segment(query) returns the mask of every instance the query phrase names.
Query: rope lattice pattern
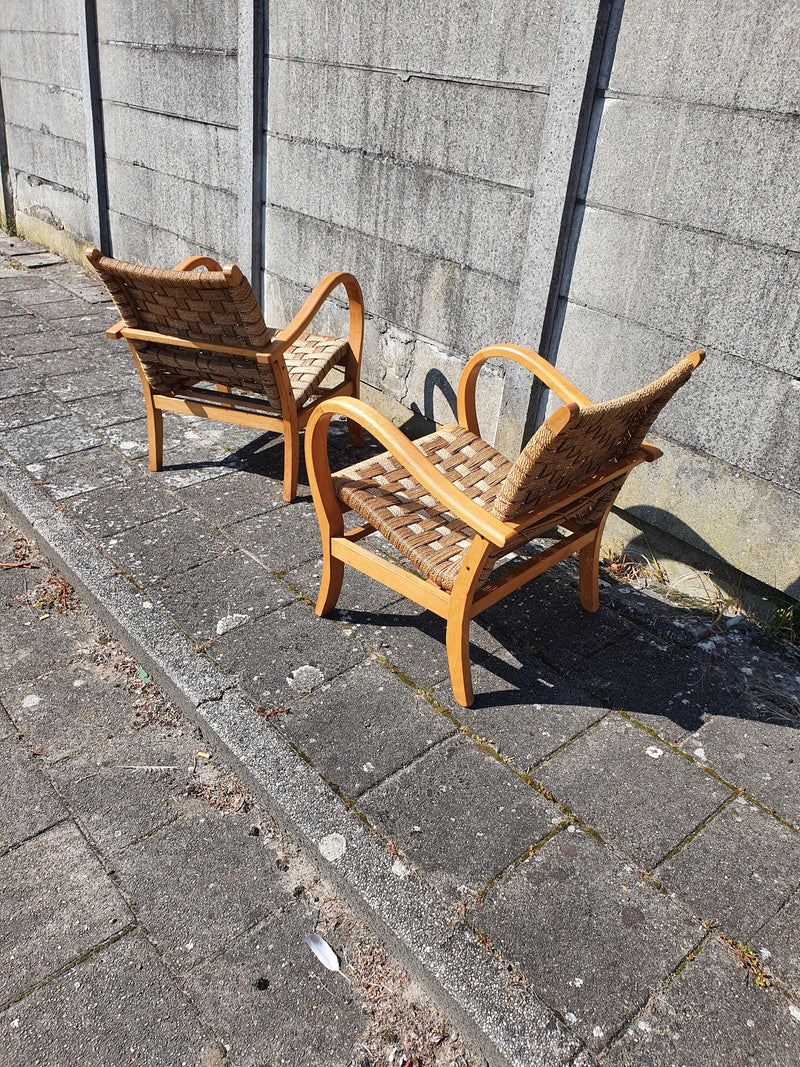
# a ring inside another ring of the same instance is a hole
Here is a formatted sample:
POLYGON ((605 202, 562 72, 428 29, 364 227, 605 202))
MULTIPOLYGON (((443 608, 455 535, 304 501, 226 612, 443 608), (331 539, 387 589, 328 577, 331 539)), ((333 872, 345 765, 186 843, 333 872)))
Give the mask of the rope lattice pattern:
MULTIPOLYGON (((451 590, 464 556, 474 537, 474 531, 446 510, 388 452, 338 472, 333 478, 335 489, 343 502, 379 531, 428 578, 447 590, 451 590)), ((479 437, 460 427, 445 427, 414 442, 427 458, 457 487, 489 510, 511 467, 508 460, 479 437)))
MULTIPOLYGON (((270 344, 276 330, 267 327, 255 296, 246 278, 233 285, 222 271, 173 271, 138 266, 103 257, 95 265, 127 326, 178 337, 200 344, 204 342, 262 350, 270 344)), ((133 341, 147 381, 156 392, 172 394, 201 380, 264 396, 276 411, 281 410, 280 396, 272 367, 267 360, 133 341)), ((297 407, 319 391, 320 382, 335 364, 344 362, 349 351, 346 339, 303 334, 283 353, 297 407)))

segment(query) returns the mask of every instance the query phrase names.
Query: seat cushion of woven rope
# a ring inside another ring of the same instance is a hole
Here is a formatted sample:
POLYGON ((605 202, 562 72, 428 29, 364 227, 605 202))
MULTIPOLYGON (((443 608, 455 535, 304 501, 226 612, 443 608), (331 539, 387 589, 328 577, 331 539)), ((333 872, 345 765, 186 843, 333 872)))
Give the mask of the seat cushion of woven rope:
MULTIPOLYGON (((459 571, 463 557, 474 537, 474 530, 441 507, 390 453, 387 452, 337 472, 332 481, 341 501, 376 529, 426 577, 449 591, 459 571)), ((463 492, 490 510, 511 465, 507 459, 476 435, 458 426, 449 426, 415 441, 416 446, 463 492)))
POLYGON ((299 408, 313 396, 318 394, 320 384, 331 369, 338 365, 344 365, 349 352, 348 339, 309 334, 301 334, 285 352, 284 357, 295 401, 299 408))

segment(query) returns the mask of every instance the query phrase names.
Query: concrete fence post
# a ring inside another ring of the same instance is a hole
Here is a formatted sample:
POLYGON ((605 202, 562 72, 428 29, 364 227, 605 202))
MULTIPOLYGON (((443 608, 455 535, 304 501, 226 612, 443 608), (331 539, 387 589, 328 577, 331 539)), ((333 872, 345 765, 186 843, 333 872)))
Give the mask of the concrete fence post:
POLYGON ((107 255, 113 254, 109 221, 104 129, 100 77, 96 0, 85 0, 81 7, 81 16, 79 33, 81 64, 81 75, 86 134, 87 186, 93 242, 107 255))
POLYGON ((238 264, 256 292, 260 295, 264 256, 264 200, 266 161, 266 139, 264 134, 267 88, 267 64, 268 0, 253 0, 250 4, 240 3, 238 14, 238 167, 239 173, 238 196, 238 235, 237 248, 238 264))
MULTIPOLYGON (((508 340, 527 346, 544 355, 554 315, 576 193, 613 0, 564 0, 558 42, 534 185, 532 207, 519 284, 512 335, 508 340)), ((512 459, 533 430, 537 416, 540 390, 532 384, 530 375, 515 363, 506 367, 495 446, 512 459)))

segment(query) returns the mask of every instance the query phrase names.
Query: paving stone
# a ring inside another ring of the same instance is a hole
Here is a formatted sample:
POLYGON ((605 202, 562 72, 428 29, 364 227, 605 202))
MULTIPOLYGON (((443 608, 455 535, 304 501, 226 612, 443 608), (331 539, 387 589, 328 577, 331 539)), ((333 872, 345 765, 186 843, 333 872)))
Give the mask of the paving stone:
MULTIPOLYGON (((99 432, 130 461, 148 460, 148 441, 146 416, 115 425, 101 428, 99 432)), ((146 462, 138 464, 141 475, 150 473, 146 462)))
POLYGON ((383 835, 391 839, 408 862, 419 868, 423 876, 448 896, 459 900, 473 895, 522 856, 549 832, 554 818, 560 821, 559 812, 544 798, 494 758, 460 735, 442 742, 363 797, 357 806, 383 835))
POLYGON ((27 269, 34 269, 56 265, 64 262, 63 258, 53 253, 45 251, 21 252, 14 251, 13 258, 19 262, 27 269))
POLYGON ((80 419, 95 429, 132 421, 141 415, 142 403, 141 395, 128 390, 87 397, 73 400, 70 406, 80 419))
POLYGON ((37 392, 39 386, 15 367, 0 372, 0 397, 4 398, 15 397, 37 392))
POLYGON ((455 724, 433 710, 425 700, 383 666, 373 661, 359 665, 331 683, 323 684, 309 697, 292 704, 291 710, 277 719, 276 723, 281 732, 306 754, 315 768, 347 797, 356 797, 417 757, 436 742, 455 732, 455 724))
MULTIPOLYGON (((346 622, 347 628, 366 650, 383 656, 398 670, 412 680, 419 688, 431 691, 438 701, 450 707, 461 707, 453 703, 446 649, 446 625, 443 619, 402 598, 390 604, 381 612, 362 612, 352 609, 330 616, 346 622)), ((498 648, 498 641, 495 635, 477 623, 470 626, 470 651, 472 664, 476 664, 498 648)))
POLYGON ((38 354, 54 353, 68 351, 74 347, 74 343, 69 339, 54 330, 46 328, 35 333, 11 337, 0 338, 0 349, 7 355, 15 358, 38 354))
POLYGON ((272 480, 245 472, 233 471, 209 482, 180 489, 178 495, 190 507, 219 529, 228 528, 231 524, 267 511, 285 506, 282 496, 282 486, 272 480))
POLYGON ((178 626, 197 643, 206 642, 295 601, 296 597, 284 583, 274 577, 248 555, 238 550, 171 578, 149 590, 150 598, 168 611, 178 626))
POLYGON ((130 467, 123 458, 107 446, 100 446, 38 462, 29 463, 26 468, 38 485, 42 485, 53 499, 59 501, 124 481, 131 476, 130 467))
POLYGON ((800 1011, 773 989, 758 989, 727 948, 713 938, 663 992, 659 992, 637 1021, 629 1027, 602 1063, 608 1067, 669 1067, 702 1064, 706 1067, 729 1067, 747 1064, 791 1067, 800 1061, 800 1011))
POLYGON ((320 556, 322 551, 315 510, 312 504, 297 500, 289 507, 282 507, 227 525, 225 532, 232 542, 244 548, 262 562, 266 568, 275 573, 283 573, 320 556))
POLYGON ((262 837, 249 835, 250 820, 245 816, 215 814, 182 818, 120 853, 116 858, 117 871, 139 916, 161 949, 168 966, 183 975, 219 952, 233 938, 253 928, 284 903, 285 896, 275 877, 273 853, 266 848, 262 837))
MULTIPOLYGON (((36 391, 0 400, 0 425, 6 430, 30 426, 54 419, 63 419, 68 413, 67 409, 57 401, 43 393, 36 391)), ((10 435, 2 434, 4 441, 10 435)), ((37 432, 42 433, 41 429, 36 425, 37 432)))
MULTIPOLYGON (((91 628, 84 615, 74 613, 65 616, 57 615, 41 618, 42 612, 32 607, 21 606, 12 611, 5 611, 3 628, 0 632, 0 691, 37 677, 72 659, 80 646, 87 638, 91 628)), ((38 570, 31 573, 30 586, 47 575, 38 570)))
POLYGON ((135 930, 80 963, 65 974, 32 993, 0 1015, 0 1058, 6 1067, 62 1067, 66 1064, 99 1065, 146 1064, 156 1067, 177 1067, 182 1064, 200 1067, 221 1067, 227 1059, 214 1038, 201 1026, 195 1010, 143 934, 135 930))
MULTIPOLYGON (((48 391, 66 402, 80 398, 103 395, 120 389, 122 382, 121 377, 106 367, 95 366, 81 376, 71 373, 56 374, 45 378, 43 384, 48 391)), ((137 415, 141 413, 141 405, 137 415)))
POLYGON ((101 541, 104 550, 117 565, 140 585, 148 587, 172 575, 184 572, 229 550, 229 544, 201 518, 187 511, 180 511, 120 532, 101 541))
POLYGON ((711 767, 725 779, 780 815, 800 826, 800 723, 795 726, 787 720, 782 723, 717 715, 680 745, 700 763, 711 767))
POLYGON ((16 314, 3 317, 1 335, 3 337, 18 337, 23 335, 39 333, 47 329, 36 315, 16 306, 16 314))
POLYGON ((228 473, 235 465, 232 457, 215 442, 198 431, 185 426, 175 429, 170 425, 170 433, 180 434, 179 440, 186 442, 177 448, 174 443, 176 437, 169 441, 166 436, 166 419, 165 422, 164 465, 160 472, 151 472, 151 477, 160 481, 168 487, 177 489, 218 478, 228 473))
POLYGON ((136 476, 126 483, 72 497, 64 506, 65 512, 75 517, 93 536, 106 537, 182 510, 181 500, 154 481, 143 477, 136 476))
POLYGON ((564 803, 621 853, 641 867, 651 869, 726 801, 731 798, 731 790, 668 747, 659 745, 650 734, 618 715, 612 714, 536 769, 534 777, 545 785, 559 803, 564 803))
MULTIPOLYGON (((398 603, 401 599, 400 595, 374 579, 351 567, 346 567, 342 589, 331 617, 336 618, 346 623, 358 622, 362 625, 370 625, 370 615, 381 613, 391 605, 398 603)), ((324 561, 320 558, 309 561, 287 574, 286 579, 315 604, 319 594, 324 561)))
POLYGON ((703 918, 719 924, 727 936, 748 943, 755 934, 778 910, 800 883, 800 836, 742 797, 738 798, 709 823, 697 836, 658 869, 657 876, 662 883, 684 905, 703 918))
POLYGON ((290 1064, 294 1067, 349 1067, 359 1037, 369 1025, 345 978, 328 975, 312 956, 298 958, 305 948, 303 937, 314 930, 317 920, 316 909, 303 898, 284 905, 255 930, 228 948, 212 962, 197 969, 186 977, 186 987, 205 1021, 218 1033, 228 1050, 231 1061, 242 1067, 263 1067, 267 1064, 290 1064))
POLYGON ((132 715, 133 697, 121 686, 108 681, 104 667, 87 662, 79 665, 66 666, 5 692, 3 699, 8 711, 25 737, 25 743, 40 750, 50 760, 60 759, 125 730, 132 715))
POLYGON ((0 741, 0 760, 3 766, 2 784, 0 784, 0 851, 23 841, 64 818, 67 812, 46 776, 24 746, 12 739, 0 741))
POLYGON ((555 1009, 592 1049, 601 1049, 636 1014, 701 939, 702 928, 638 875, 635 869, 618 860, 592 837, 577 830, 573 833, 561 832, 489 891, 484 902, 469 910, 469 921, 486 934, 505 960, 518 965, 536 994, 555 1009))
POLYGON ((501 649, 471 670, 476 697, 472 707, 465 709, 452 702, 449 706, 456 718, 476 734, 490 742, 521 771, 528 772, 545 757, 607 714, 607 710, 530 656, 501 649))
POLYGON ((2 704, 0 700, 0 739, 4 740, 9 737, 13 737, 16 733, 16 728, 11 720, 2 704))
POLYGON ((56 374, 73 374, 77 376, 81 376, 94 370, 98 364, 88 353, 76 347, 71 350, 15 357, 15 363, 30 377, 39 381, 56 374))
POLYGON ((121 896, 80 833, 72 823, 65 821, 4 855, 0 861, 2 888, 0 895, 0 951, 4 964, 0 971, 0 1002, 6 1002, 122 929, 133 919, 121 896))
POLYGON ((106 308, 94 308, 84 300, 67 292, 63 292, 61 300, 43 305, 37 314, 49 321, 64 320, 69 320, 69 330, 79 326, 78 320, 84 317, 92 318, 95 322, 106 322, 104 329, 118 320, 119 316, 114 309, 110 310, 106 308))
POLYGON ((50 773, 81 826, 105 855, 113 856, 129 845, 186 813, 192 806, 190 801, 181 798, 194 780, 192 771, 199 745, 193 729, 166 729, 152 726, 135 731, 130 729, 77 755, 53 764, 50 773))
POLYGON ((208 654, 226 670, 238 674, 243 690, 255 702, 269 709, 291 704, 326 681, 348 670, 364 658, 364 652, 338 627, 331 626, 330 622, 317 618, 308 606, 298 603, 286 607, 217 639, 208 649, 208 654))
POLYGON ((0 287, 0 291, 4 293, 13 294, 15 300, 24 305, 41 303, 63 299, 63 291, 43 277, 33 276, 24 271, 15 269, 3 277, 0 287))
POLYGON ((780 977, 782 981, 793 987, 796 997, 800 992, 800 892, 795 892, 777 913, 754 935, 752 947, 756 949, 762 965, 767 972, 780 977))
POLYGON ((56 418, 52 416, 52 422, 24 426, 13 431, 0 433, 0 445, 18 462, 26 466, 93 448, 101 444, 101 439, 70 414, 56 418))

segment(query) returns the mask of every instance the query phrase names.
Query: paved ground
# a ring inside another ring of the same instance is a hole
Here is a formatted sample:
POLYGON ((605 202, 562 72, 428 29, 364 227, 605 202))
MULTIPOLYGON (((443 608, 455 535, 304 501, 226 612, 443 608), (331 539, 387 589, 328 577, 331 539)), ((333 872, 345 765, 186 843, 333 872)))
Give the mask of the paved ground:
MULTIPOLYGON (((116 317, 96 283, 36 248, 6 238, 0 249, 16 265, 0 271, 0 414, 0 481, 15 519, 32 530, 126 646, 203 730, 273 813, 434 992, 450 1017, 492 1064, 794 1064, 800 1060, 800 786, 795 763, 800 715, 800 660, 794 650, 738 619, 719 621, 609 582, 594 617, 581 612, 571 565, 550 572, 473 623, 476 704, 466 711, 452 701, 440 622, 352 573, 336 613, 323 621, 313 615, 320 549, 307 489, 292 506, 280 501, 281 443, 242 430, 166 416, 165 471, 146 473, 143 401, 124 346, 104 340, 103 329, 116 317)), ((22 737, 35 716, 25 699, 46 697, 13 662, 5 666, 3 704, 22 737)), ((87 873, 91 936, 115 937, 104 924, 132 922, 105 880, 87 873)), ((83 757, 69 747, 76 710, 65 707, 44 721, 53 766, 83 757)), ((185 943, 176 937, 159 958, 172 974, 183 975, 185 943)), ((140 882, 139 897, 158 912, 159 875, 140 882)), ((164 831, 164 863, 174 863, 186 845, 164 831)), ((230 826, 220 815, 215 848, 232 848, 230 826)), ((211 961, 219 943, 206 934, 194 951, 211 961)), ((61 855, 82 845, 59 823, 61 855)), ((344 463, 351 455, 342 432, 333 447, 344 463)), ((6 853, 2 863, 21 862, 24 846, 6 853)), ((238 933, 249 930, 259 917, 243 915, 238 933)), ((64 983, 60 1012, 74 1010, 64 983)), ((153 764, 173 760, 167 742, 153 764)), ((34 858, 20 878, 36 881, 34 858)), ((79 955, 79 925, 69 925, 79 955)))

